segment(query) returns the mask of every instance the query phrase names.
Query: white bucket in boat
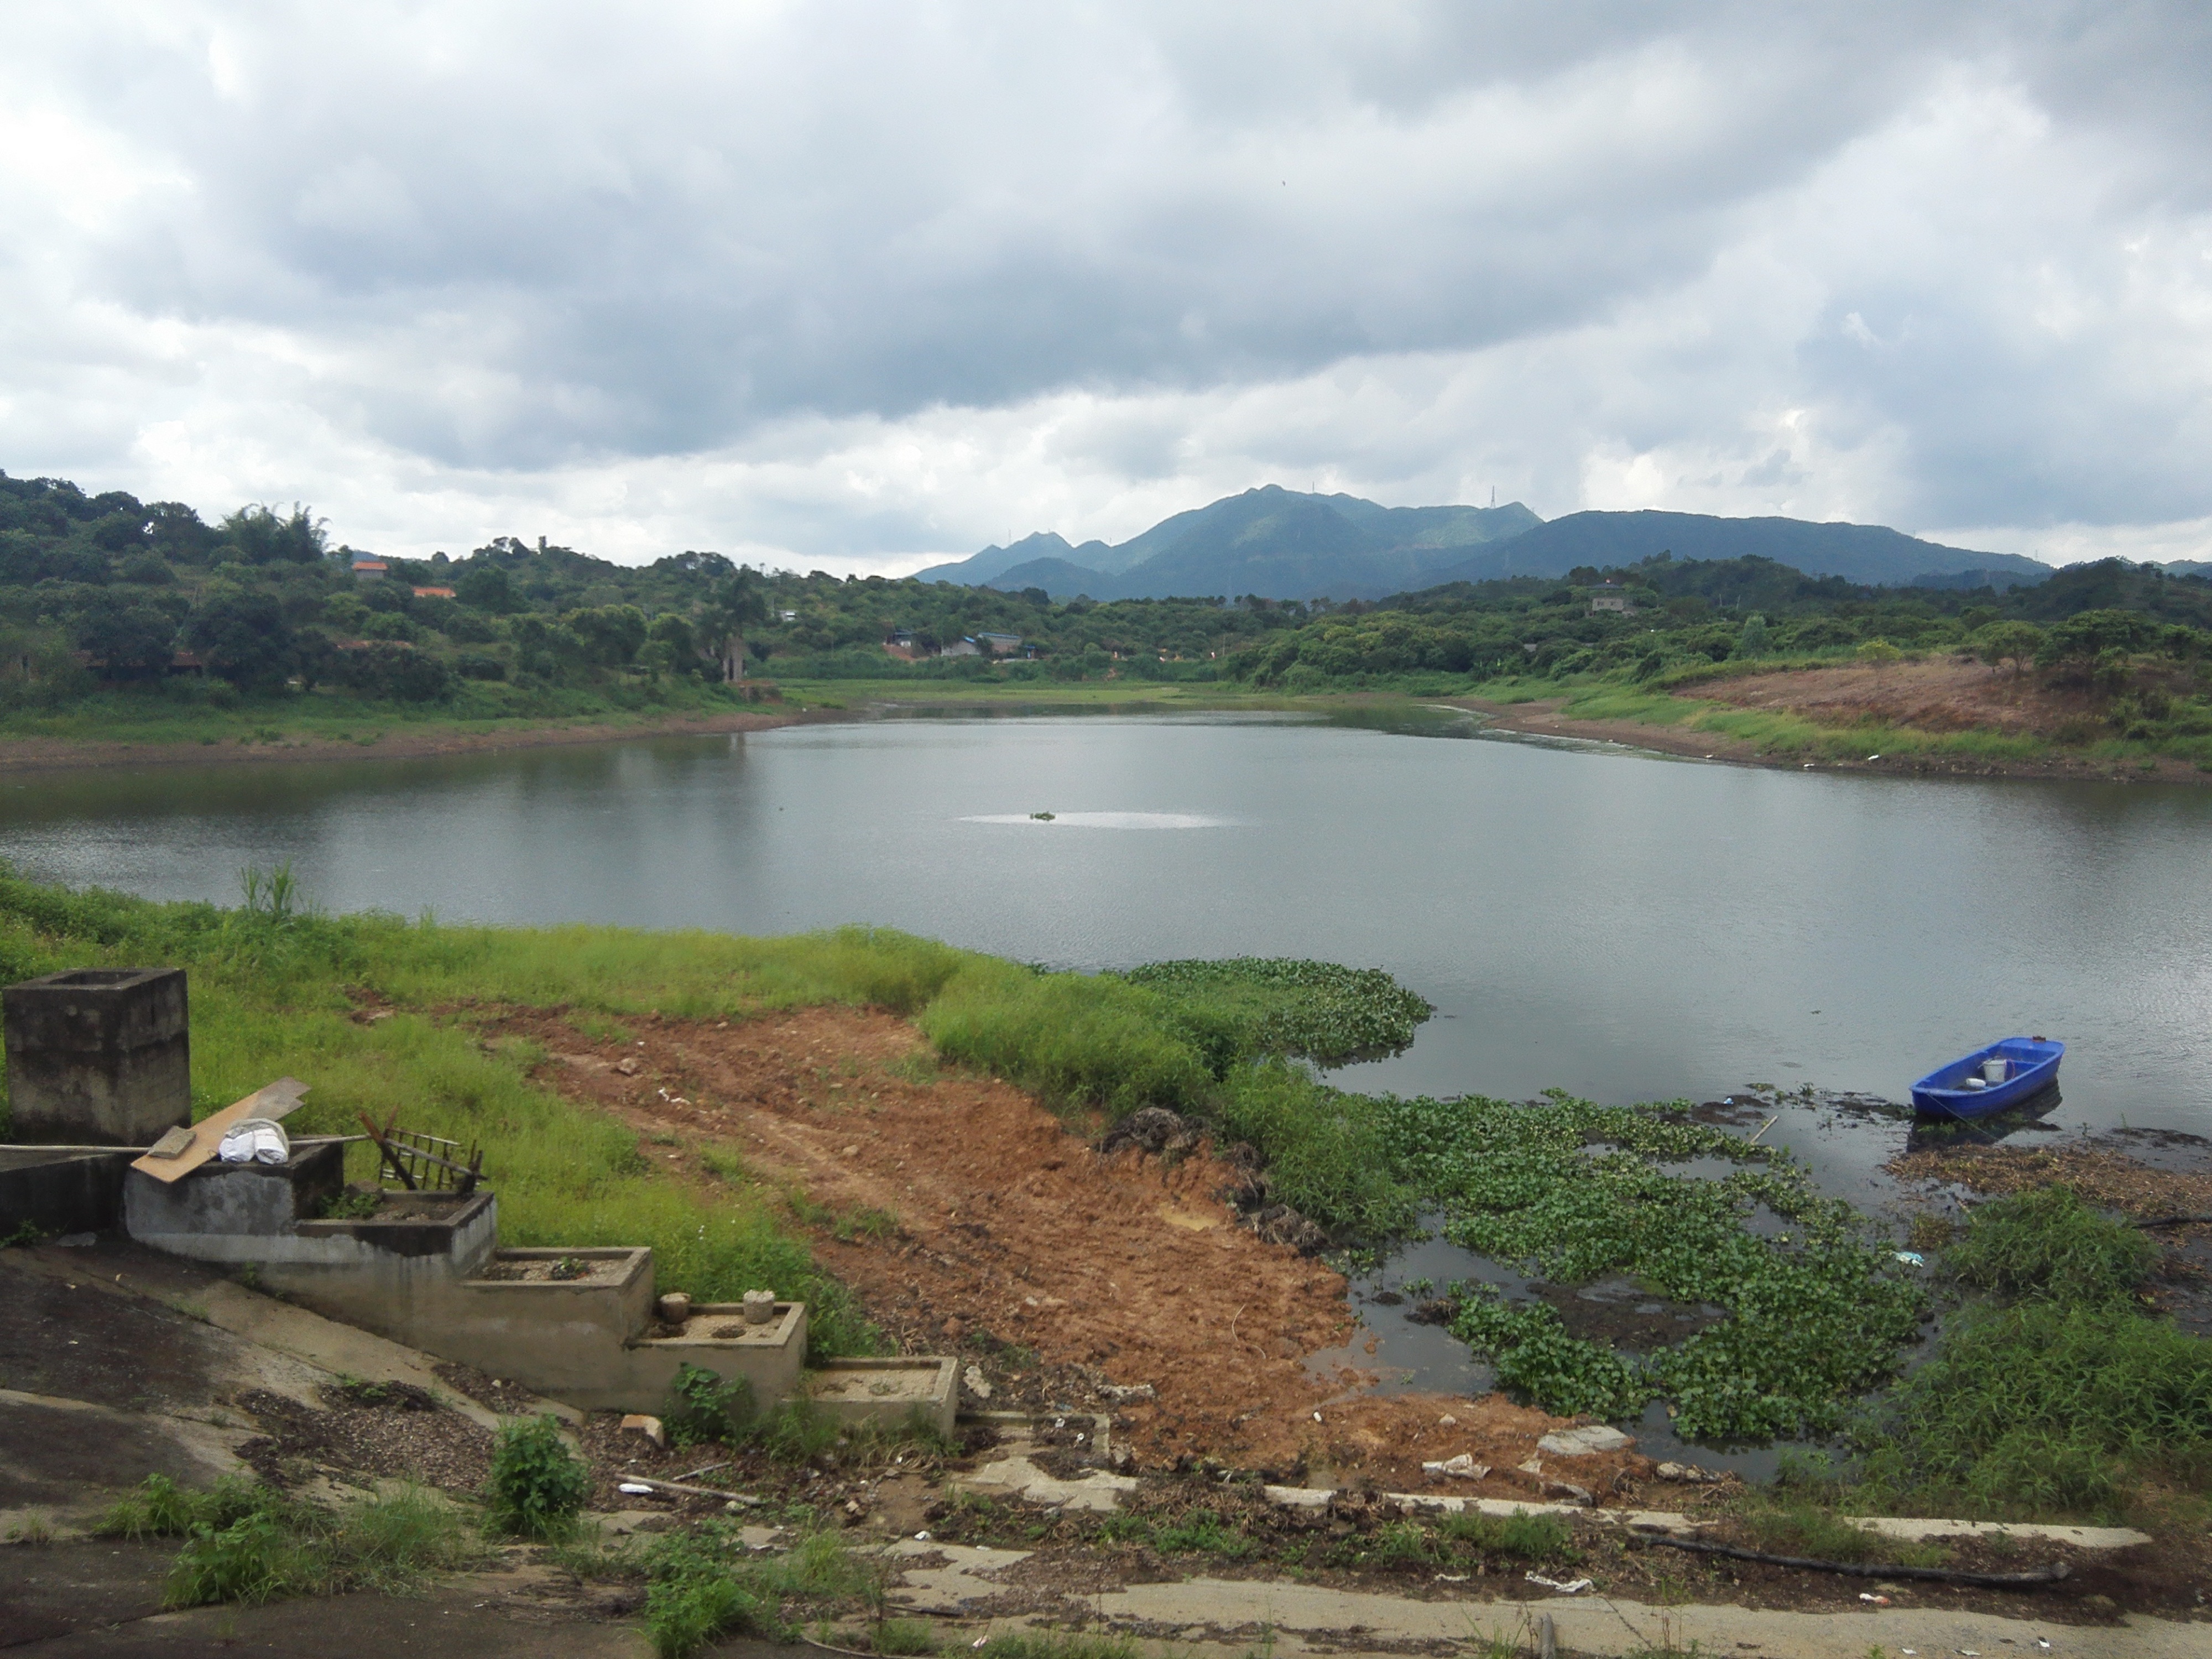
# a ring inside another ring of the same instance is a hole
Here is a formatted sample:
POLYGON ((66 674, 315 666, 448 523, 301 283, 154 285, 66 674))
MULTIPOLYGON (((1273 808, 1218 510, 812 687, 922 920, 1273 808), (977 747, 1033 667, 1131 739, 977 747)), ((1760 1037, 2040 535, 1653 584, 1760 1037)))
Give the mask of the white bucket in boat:
POLYGON ((1992 1085, 2002 1083, 2007 1079, 2009 1066, 2008 1061, 2002 1058, 1989 1058, 1983 1062, 1982 1073, 1984 1082, 1992 1085))

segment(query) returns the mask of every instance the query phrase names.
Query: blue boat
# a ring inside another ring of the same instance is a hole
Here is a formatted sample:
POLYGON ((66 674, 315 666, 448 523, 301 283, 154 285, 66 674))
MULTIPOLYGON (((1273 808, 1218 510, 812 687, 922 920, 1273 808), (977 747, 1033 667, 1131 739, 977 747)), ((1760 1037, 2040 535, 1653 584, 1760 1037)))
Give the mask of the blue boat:
POLYGON ((1918 1112, 1960 1119, 1979 1118, 2014 1105, 2056 1084, 2065 1043, 2037 1036, 2002 1039, 1936 1070, 1912 1085, 1911 1103, 1918 1112))

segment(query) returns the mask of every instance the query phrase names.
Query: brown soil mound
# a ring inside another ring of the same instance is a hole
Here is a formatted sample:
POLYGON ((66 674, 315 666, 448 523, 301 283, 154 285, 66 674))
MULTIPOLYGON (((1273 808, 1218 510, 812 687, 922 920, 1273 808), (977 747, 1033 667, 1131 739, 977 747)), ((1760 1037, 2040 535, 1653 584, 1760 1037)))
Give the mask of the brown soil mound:
POLYGON ((1897 725, 1936 732, 1981 729, 2077 741, 2109 735, 2085 690, 2047 688, 2032 676, 2018 677, 1978 663, 1949 658, 1882 666, 1843 665, 1717 680, 1683 688, 1680 695, 1747 708, 1790 712, 1826 726, 1850 726, 1873 723, 1897 725))
POLYGON ((1622 1454, 1571 1460, 1535 1476, 1516 1471, 1559 1420, 1502 1400, 1361 1393, 1371 1377, 1307 1364, 1307 1356, 1358 1341, 1339 1273, 1253 1234, 1215 1194, 1236 1176, 1205 1149, 1174 1163, 1131 1151, 1101 1158, 1029 1095, 998 1080, 939 1069, 912 1026, 883 1012, 822 1006, 718 1027, 659 1018, 633 1024, 642 1042, 594 1042, 555 1014, 518 1011, 495 1023, 547 1048, 544 1081, 677 1143, 646 1148, 673 1173, 711 1180, 699 1153, 730 1146, 756 1178, 799 1190, 819 1259, 908 1351, 951 1352, 978 1364, 994 1383, 994 1403, 1081 1403, 1105 1384, 1152 1384, 1157 1398, 1115 1406, 1125 1441, 1147 1466, 1188 1455, 1316 1478, 1419 1483, 1420 1462, 1467 1452, 1502 1474, 1451 1489, 1531 1497, 1553 1475, 1597 1492, 1640 1460, 1622 1454), (1025 1349, 1036 1356, 1043 1386, 1025 1388, 1025 1349))

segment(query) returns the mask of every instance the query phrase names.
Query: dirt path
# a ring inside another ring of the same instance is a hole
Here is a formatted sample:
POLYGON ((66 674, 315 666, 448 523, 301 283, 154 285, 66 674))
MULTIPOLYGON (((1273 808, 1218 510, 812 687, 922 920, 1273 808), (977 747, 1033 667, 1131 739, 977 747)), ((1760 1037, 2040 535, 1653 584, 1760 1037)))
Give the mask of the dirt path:
POLYGON ((635 722, 592 720, 472 730, 451 727, 382 730, 371 741, 297 734, 272 742, 246 741, 152 743, 112 742, 28 737, 0 738, 0 773, 174 765, 202 766, 413 757, 596 744, 670 735, 697 735, 758 731, 817 719, 840 718, 835 713, 759 708, 712 714, 684 714, 635 722))
POLYGON ((516 1012, 496 1024, 545 1045, 544 1081, 653 1133, 682 1136, 681 1149, 647 1145, 656 1161, 705 1181, 715 1145, 732 1148, 763 1183, 803 1190, 819 1259, 908 1352, 956 1352, 995 1380, 994 1404, 1107 1398, 1100 1385, 1151 1385, 1156 1398, 1115 1406, 1140 1462, 1151 1468, 1188 1455, 1294 1474, 1419 1483, 1419 1463, 1467 1453, 1498 1473, 1471 1491, 1538 1496, 1554 1476, 1594 1490, 1641 1460, 1617 1453, 1533 1474, 1519 1471, 1557 1420, 1503 1400, 1364 1393, 1372 1376, 1307 1358, 1334 1348, 1355 1360, 1366 1340, 1350 1316, 1342 1278, 1322 1263, 1258 1238, 1214 1194, 1234 1177, 1204 1150, 1175 1163, 1127 1151, 1102 1158, 1027 1094, 997 1080, 938 1069, 924 1040, 908 1023, 880 1012, 825 1006, 719 1027, 670 1021, 633 1022, 640 1043, 593 1042, 555 1015, 516 1012), (1027 1378, 1020 1350, 1034 1351, 1041 1370, 1027 1378))

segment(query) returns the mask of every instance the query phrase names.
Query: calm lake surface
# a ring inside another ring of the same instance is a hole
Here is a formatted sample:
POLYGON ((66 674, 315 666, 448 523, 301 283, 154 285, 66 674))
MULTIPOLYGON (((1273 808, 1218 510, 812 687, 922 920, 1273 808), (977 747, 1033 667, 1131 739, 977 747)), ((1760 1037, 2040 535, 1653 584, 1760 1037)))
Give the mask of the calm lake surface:
MULTIPOLYGON (((1723 1096, 1759 1083, 1905 1099, 1911 1079, 1993 1036, 2043 1032, 2067 1040, 2063 1102, 2023 1137, 2119 1126, 2212 1135, 2212 1044, 2203 1041, 2212 922, 2212 789, 1996 781, 1927 781, 1756 769, 1473 737, 1472 723, 1442 714, 1376 724, 1283 715, 889 718, 753 734, 451 758, 68 774, 0 781, 0 855, 37 878, 233 904, 240 866, 289 860, 317 903, 499 922, 593 921, 772 934, 850 922, 886 925, 1024 960, 1091 970, 1180 956, 1292 955, 1385 967, 1438 1008, 1408 1054, 1336 1074, 1354 1089, 1525 1097, 1552 1085, 1607 1102, 1723 1096)), ((1492 1373, 1443 1331, 1409 1322, 1390 1292, 1411 1281, 1501 1274, 1439 1239, 1428 1239, 1355 1281, 1369 1333, 1333 1359, 1383 1371, 1384 1386, 1486 1390, 1492 1373)), ((1823 1187, 1882 1216, 1898 1194, 1880 1166, 1906 1143, 1906 1122, 1813 1103, 1779 1108, 1769 1139, 1801 1154, 1823 1187)), ((1650 1455, 1686 1455, 1656 1405, 1638 1430, 1650 1455)), ((1765 1477, 1774 1452, 1698 1450, 1699 1461, 1765 1477)))
POLYGON ((2057 1125, 2127 1123, 2211 1133, 2212 789, 1990 780, 1929 781, 1754 769, 1466 737, 1471 726, 1447 717, 1391 729, 1282 714, 884 719, 716 738, 458 757, 47 775, 0 783, 0 855, 37 878, 235 903, 239 866, 289 860, 316 902, 501 922, 586 921, 774 933, 854 921, 890 926, 1025 960, 1090 969, 1178 956, 1297 955, 1388 968, 1439 1010, 1408 1054, 1340 1073, 1348 1087, 1522 1097, 1553 1085, 1604 1101, 1716 1096, 1757 1081, 1903 1097, 1911 1078, 1988 1037, 2041 1032, 2069 1041, 2057 1125))

